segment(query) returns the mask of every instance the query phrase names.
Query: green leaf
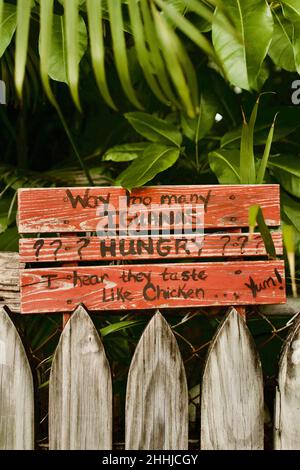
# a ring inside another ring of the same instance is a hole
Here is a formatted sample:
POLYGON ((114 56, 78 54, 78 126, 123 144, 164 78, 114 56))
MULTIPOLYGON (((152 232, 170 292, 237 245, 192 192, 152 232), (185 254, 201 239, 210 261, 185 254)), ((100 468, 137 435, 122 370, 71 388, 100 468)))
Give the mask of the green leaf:
POLYGON ((159 173, 171 167, 178 159, 180 152, 178 148, 157 144, 152 144, 147 147, 142 155, 131 163, 131 164, 119 177, 116 182, 117 186, 119 184, 130 191, 134 188, 142 186, 154 178, 159 173))
POLYGON ((292 42, 295 62, 296 67, 299 74, 300 74, 300 5, 299 0, 280 0, 283 5, 283 11, 285 16, 292 24, 294 29, 293 40, 292 42))
MULTIPOLYGON (((66 33, 64 20, 63 16, 55 15, 53 17, 53 24, 52 37, 51 52, 49 60, 49 74, 52 79, 56 81, 63 82, 68 84, 67 59, 67 54, 66 33)), ((87 33, 85 24, 83 18, 79 16, 78 25, 78 38, 79 42, 77 59, 79 64, 87 48, 87 33)))
POLYGON ((81 110, 81 108, 78 90, 80 53, 79 52, 79 0, 64 0, 64 20, 66 37, 67 65, 67 72, 68 82, 73 100, 79 110, 81 110))
POLYGON ((40 5, 40 32, 39 41, 40 63, 41 77, 44 88, 48 98, 53 105, 57 107, 56 101, 51 89, 49 81, 49 60, 51 55, 52 39, 53 13, 54 0, 43 0, 40 5))
POLYGON ((92 64, 97 83, 100 91, 104 99, 109 106, 116 110, 117 109, 111 97, 107 84, 105 68, 105 55, 103 35, 102 16, 102 0, 88 0, 86 1, 88 21, 90 42, 91 56, 92 64))
POLYGON ((219 149, 209 153, 208 157, 211 170, 212 170, 218 179, 219 183, 224 184, 239 184, 241 183, 239 174, 240 154, 239 150, 229 150, 219 149))
POLYGON ((272 168, 277 168, 283 170, 292 174, 300 178, 300 160, 299 155, 282 155, 271 158, 268 165, 272 168))
POLYGON ((156 31, 160 41, 162 51, 168 70, 186 113, 190 117, 195 117, 198 104, 198 89, 197 80, 194 67, 184 47, 172 28, 165 19, 155 8, 152 3, 152 10, 156 27, 156 31))
POLYGON ((141 9, 144 28, 145 37, 150 56, 150 59, 157 76, 157 79, 163 92, 167 98, 172 103, 179 108, 180 104, 175 96, 170 83, 165 64, 161 55, 160 45, 154 23, 153 18, 151 15, 148 0, 140 0, 141 9))
MULTIPOLYGON (((278 107, 274 108, 270 107, 261 107, 260 111, 259 111, 254 132, 254 145, 262 145, 266 143, 271 125, 275 114, 278 113, 278 119, 277 117, 276 127, 274 131, 273 142, 276 142, 281 140, 296 130, 300 127, 300 107, 292 106, 290 107, 287 106, 283 107, 278 107)), ((221 148, 238 148, 241 137, 241 126, 228 132, 221 138, 221 148)))
POLYGON ((142 154, 146 147, 150 145, 149 143, 127 143, 129 144, 118 145, 111 148, 105 153, 103 157, 103 161, 125 162, 134 160, 142 154))
POLYGON ((191 140, 195 142, 196 134, 199 140, 203 139, 211 129, 215 123, 215 117, 217 112, 219 108, 219 103, 215 96, 209 88, 208 86, 204 86, 201 95, 199 110, 199 115, 192 119, 187 116, 183 113, 181 113, 181 123, 184 135, 191 140))
POLYGON ((274 131, 276 116, 275 116, 274 120, 270 129, 265 148, 258 172, 256 184, 262 184, 264 180, 268 161, 270 155, 271 147, 273 140, 274 131))
POLYGON ((253 109, 251 116, 249 126, 246 120, 244 113, 243 114, 243 124, 241 137, 240 156, 240 179, 242 184, 255 184, 256 178, 255 165, 253 145, 253 139, 254 127, 256 119, 258 100, 253 109))
POLYGON ((123 21, 121 4, 120 0, 108 1, 108 7, 110 19, 110 23, 113 45, 113 50, 118 74, 123 89, 128 98, 135 107, 142 110, 142 106, 137 98, 135 91, 131 81, 128 64, 126 46, 123 28, 123 21))
POLYGON ((268 165, 271 169, 276 178, 285 190, 294 196, 300 198, 300 160, 299 156, 287 155, 280 155, 269 160, 268 165))
POLYGON ((232 84, 247 90, 258 89, 258 85, 257 81, 261 67, 266 56, 272 38, 273 28, 273 22, 269 6, 266 1, 258 0, 226 0, 222 9, 217 8, 215 12, 212 28, 213 43, 217 54, 221 60, 225 69, 227 75, 232 84))
POLYGON ((109 325, 100 329, 100 333, 102 337, 104 337, 108 335, 116 332, 121 331, 134 326, 144 324, 146 320, 124 320, 126 321, 115 322, 117 323, 112 323, 109 325))
POLYGON ((12 41, 12 38, 16 29, 17 16, 16 9, 15 5, 4 3, 2 10, 2 19, 0 19, 0 57, 3 55, 6 49, 12 41))
POLYGON ((136 50, 139 62, 142 68, 146 80, 151 89, 157 98, 169 106, 169 101, 162 92, 161 88, 157 81, 157 77, 153 74, 153 66, 150 59, 151 57, 149 53, 147 48, 144 27, 141 16, 140 7, 136 0, 128 0, 128 3, 133 35, 135 42, 136 50))
POLYGON ((11 198, 5 197, 1 197, 0 200, 0 233, 3 233, 8 227, 8 222, 9 224, 8 217, 8 213, 11 201, 11 198))
POLYGON ((300 202, 295 200, 291 197, 285 192, 281 190, 281 206, 283 211, 285 215, 288 219, 295 227, 300 233, 300 218, 299 203, 300 202))
POLYGON ((276 257, 276 251, 272 236, 270 230, 266 224, 261 207, 258 205, 254 205, 249 208, 249 230, 251 234, 255 225, 255 221, 257 221, 258 227, 263 239, 265 247, 267 253, 270 258, 275 259, 276 257))
POLYGON ((124 115, 125 117, 136 131, 144 137, 149 140, 153 142, 177 145, 175 146, 180 147, 182 140, 182 136, 180 132, 174 126, 169 123, 150 114, 143 113, 139 112, 132 112, 124 115))
POLYGON ((273 12, 275 21, 274 26, 274 30, 272 42, 269 51, 269 55, 273 61, 277 66, 286 70, 292 72, 296 70, 294 54, 293 45, 293 24, 288 21, 281 13, 279 14, 273 12))
POLYGON ((170 5, 172 5, 173 9, 174 7, 178 13, 184 14, 184 13, 186 10, 186 0, 166 0, 166 3, 170 5))
POLYGON ((17 7, 17 25, 16 40, 15 63, 15 84, 17 92, 20 98, 22 97, 22 92, 25 73, 28 45, 29 30, 30 22, 31 8, 32 0, 18 0, 17 7))
POLYGON ((286 249, 289 267, 291 278, 292 289, 293 295, 296 299, 297 295, 296 275, 295 264, 295 259, 296 241, 295 230, 293 226, 283 224, 283 237, 284 245, 286 249))
POLYGON ((212 23, 213 19, 213 13, 214 7, 203 2, 199 2, 198 0, 185 0, 186 8, 187 6, 188 10, 194 12, 202 18, 206 20, 207 22, 212 23))
POLYGON ((195 17, 197 18, 193 19, 193 23, 197 28, 200 32, 204 33, 209 32, 212 30, 212 23, 200 17, 195 17))
POLYGON ((256 204, 251 206, 250 205, 248 212, 248 219, 250 239, 251 239, 255 229, 256 225, 257 217, 260 206, 256 204))
MULTIPOLYGON (((174 25, 180 30, 192 41, 206 53, 210 56, 215 57, 215 53, 213 48, 211 44, 205 36, 199 32, 199 30, 188 20, 180 13, 176 9, 172 4, 169 4, 162 0, 154 0, 156 4, 160 7, 167 17, 171 19, 174 25)), ((204 8, 207 12, 209 18, 212 20, 213 16, 210 10, 205 7, 204 8)))
POLYGON ((17 227, 9 227, 11 228, 7 228, 4 232, 0 234, 0 251, 18 251, 18 244, 19 236, 18 232, 17 227))

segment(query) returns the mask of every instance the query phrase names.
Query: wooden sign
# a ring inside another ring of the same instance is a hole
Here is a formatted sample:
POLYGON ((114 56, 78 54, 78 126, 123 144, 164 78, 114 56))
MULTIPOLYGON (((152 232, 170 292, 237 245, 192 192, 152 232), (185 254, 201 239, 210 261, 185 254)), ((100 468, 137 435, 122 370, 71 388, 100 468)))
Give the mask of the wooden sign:
MULTIPOLYGON (((284 276, 284 263, 279 260, 268 260, 263 240, 259 232, 250 236, 247 232, 249 207, 255 203, 261 206, 267 224, 272 228, 280 224, 279 185, 169 186, 145 187, 128 194, 123 188, 112 187, 31 189, 19 190, 19 231, 25 235, 20 241, 20 260, 28 265, 21 272, 21 313, 72 312, 81 302, 92 311, 189 307, 221 305, 239 305, 280 303, 285 301, 284 276), (112 261, 139 263, 131 264, 106 265, 112 261), (36 234, 30 237, 26 234, 36 234)), ((274 229, 271 233, 277 255, 283 254, 281 232, 274 229)))
MULTIPOLYGON (((116 237, 106 238, 94 236, 77 236, 38 238, 24 238, 20 240, 20 258, 22 262, 45 262, 68 261, 100 261, 121 260, 172 258, 205 258, 251 256, 251 257, 266 256, 265 246, 260 234, 256 233, 250 238, 248 233, 222 233, 216 234, 175 236, 131 237, 116 237)), ((272 235, 277 254, 282 254, 282 238, 280 232, 273 232, 272 235)))
POLYGON ((21 276, 22 313, 37 313, 63 311, 72 311, 78 304, 83 303, 91 311, 138 309, 225 305, 267 304, 285 302, 284 262, 280 261, 257 261, 249 262, 228 262, 176 264, 130 265, 87 267, 73 267, 24 270, 21 276))
MULTIPOLYGON (((155 228, 164 220, 163 212, 167 212, 167 222, 171 212, 183 206, 203 207, 205 228, 248 227, 248 208, 254 204, 259 204, 262 208, 267 225, 277 227, 280 223, 279 198, 279 185, 251 185, 215 186, 208 186, 168 186, 146 187, 136 190, 129 194, 123 188, 115 187, 81 188, 21 189, 18 194, 19 224, 19 233, 79 232, 97 231, 113 219, 118 229, 120 222, 119 217, 121 212, 123 225, 127 225, 138 217, 149 225, 149 216, 155 228), (154 205, 157 205, 157 218, 150 215, 155 213, 154 205)), ((168 224, 173 227, 177 225, 176 215, 171 214, 175 219, 168 224)))

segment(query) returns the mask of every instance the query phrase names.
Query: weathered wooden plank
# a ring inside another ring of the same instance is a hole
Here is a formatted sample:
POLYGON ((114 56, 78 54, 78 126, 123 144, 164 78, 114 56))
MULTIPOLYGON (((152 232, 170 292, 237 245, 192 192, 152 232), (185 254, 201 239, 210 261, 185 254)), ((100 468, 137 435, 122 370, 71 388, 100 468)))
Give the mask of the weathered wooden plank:
POLYGON ((177 263, 167 264, 82 267, 73 268, 69 267, 41 269, 30 269, 21 271, 21 313, 38 313, 71 311, 80 303, 84 303, 89 310, 102 310, 136 309, 203 306, 214 305, 236 305, 278 303, 285 301, 285 293, 284 264, 282 260, 274 261, 254 261, 218 262, 181 264, 177 263))
POLYGON ((188 448, 188 394, 185 370, 177 343, 170 327, 158 311, 152 318, 144 332, 136 348, 129 371, 126 394, 125 437, 125 448, 133 450, 141 449, 146 450, 183 450, 188 448))
POLYGON ((263 432, 264 428, 263 417, 264 410, 263 399, 263 380, 260 360, 251 336, 245 322, 236 311, 232 308, 217 332, 211 345, 203 375, 201 410, 201 448, 210 450, 263 449, 263 432))
POLYGON ((248 210, 250 205, 259 204, 262 208, 266 222, 269 226, 276 226, 280 224, 279 204, 279 185, 216 185, 207 185, 205 186, 166 186, 146 187, 135 190, 129 195, 123 188, 115 187, 69 188, 52 188, 22 189, 18 191, 19 225, 19 233, 66 232, 96 231, 110 220, 104 211, 122 213, 122 220, 132 221, 139 212, 154 212, 154 207, 150 205, 156 204, 158 212, 164 209, 187 206, 203 207, 204 213, 204 223, 206 228, 225 227, 248 227, 248 210), (127 207, 129 212, 125 213, 127 207))
MULTIPOLYGON (((19 278, 19 263, 18 261, 19 257, 18 253, 6 252, 2 252, 0 255, 0 300, 0 307, 6 305, 7 305, 12 312, 20 312, 20 301, 19 278), (9 266, 12 266, 12 271, 11 282, 6 284, 7 275, 9 266)), ((281 315, 291 316, 295 315, 300 309, 300 304, 299 300, 291 298, 287 298, 287 303, 269 306, 265 305, 260 307, 263 313, 268 316, 283 316, 281 315)), ((23 268, 23 264, 21 264, 22 270, 23 268)))
POLYGON ((32 374, 24 348, 18 333, 14 325, 5 311, 4 308, 0 307, 0 450, 30 450, 34 448, 34 395, 32 374))
POLYGON ((278 386, 276 395, 275 410, 274 448, 280 450, 300 450, 300 316, 294 323, 294 324, 285 344, 282 354, 279 366, 278 386))
MULTIPOLYGON (((248 256, 254 257, 267 255, 261 234, 256 234, 249 240, 249 234, 236 234, 228 233, 226 234, 215 234, 175 236, 131 237, 113 237, 107 238, 95 237, 77 237, 71 236, 60 238, 24 238, 20 240, 20 259, 24 262, 86 261, 113 260, 123 259, 128 260, 138 259, 185 258, 233 257, 248 256)), ((274 232, 272 235, 277 255, 282 254, 282 236, 280 232, 274 232)))
POLYGON ((63 331, 54 356, 50 377, 49 394, 49 448, 55 450, 64 450, 111 449, 112 443, 112 389, 110 369, 101 340, 89 316, 83 307, 79 306, 66 325, 63 331))
POLYGON ((0 255, 0 309, 2 306, 6 306, 13 312, 20 312, 20 299, 19 276, 19 269, 24 267, 24 263, 19 263, 19 254, 14 252, 1 252, 0 255))

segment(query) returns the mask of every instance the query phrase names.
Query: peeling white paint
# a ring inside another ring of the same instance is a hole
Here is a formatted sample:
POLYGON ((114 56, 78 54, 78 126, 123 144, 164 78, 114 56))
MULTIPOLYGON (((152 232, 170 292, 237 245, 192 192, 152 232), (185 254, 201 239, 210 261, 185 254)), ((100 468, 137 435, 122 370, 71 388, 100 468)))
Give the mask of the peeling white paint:
POLYGON ((6 346, 4 341, 0 340, 0 364, 5 365, 6 363, 6 346))
POLYGON ((106 286, 108 288, 112 288, 117 286, 117 284, 116 283, 109 280, 104 279, 103 282, 106 286))
POLYGON ((300 340, 296 340, 292 343, 291 347, 293 351, 292 355, 291 360, 294 365, 296 365, 300 364, 300 340))

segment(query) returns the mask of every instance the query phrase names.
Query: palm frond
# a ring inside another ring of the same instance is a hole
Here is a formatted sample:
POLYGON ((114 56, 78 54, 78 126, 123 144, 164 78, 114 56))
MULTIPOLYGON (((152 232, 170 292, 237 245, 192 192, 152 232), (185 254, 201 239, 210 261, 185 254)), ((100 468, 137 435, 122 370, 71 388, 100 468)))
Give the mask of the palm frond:
MULTIPOLYGON (((111 95, 108 83, 106 65, 106 56, 113 59, 121 86, 127 98, 135 108, 142 109, 143 105, 139 98, 135 78, 135 72, 131 57, 133 52, 147 84, 155 97, 167 106, 183 109, 189 116, 194 116, 198 106, 198 90, 194 68, 188 54, 188 46, 179 36, 185 37, 197 45, 210 60, 218 64, 218 59, 208 36, 200 32, 190 19, 188 13, 200 16, 208 22, 212 22, 216 2, 204 0, 184 0, 182 9, 174 8, 173 4, 165 0, 129 0, 125 2, 121 0, 68 0, 60 1, 63 9, 63 16, 54 15, 54 0, 40 0, 31 12, 32 0, 16 0, 17 6, 16 51, 14 76, 18 96, 22 96, 25 72, 30 60, 28 56, 28 42, 32 18, 40 23, 39 47, 41 80, 47 97, 54 106, 58 106, 50 84, 49 77, 67 82, 75 105, 81 110, 79 91, 80 67, 81 58, 85 51, 80 44, 83 35, 89 39, 90 61, 100 93, 107 104, 116 111, 116 100, 111 95), (57 57, 57 44, 55 48, 54 19, 61 18, 65 36, 64 64, 67 71, 54 77, 51 68, 57 57), (85 22, 88 28, 86 33, 85 22)), ((2 5, 5 0, 0 0, 0 14, 2 5)))
POLYGON ((22 92, 25 73, 28 45, 29 29, 30 23, 31 7, 32 3, 31 0, 18 0, 17 7, 17 19, 16 40, 15 63, 15 81, 16 89, 18 93, 19 97, 22 97, 22 92))

